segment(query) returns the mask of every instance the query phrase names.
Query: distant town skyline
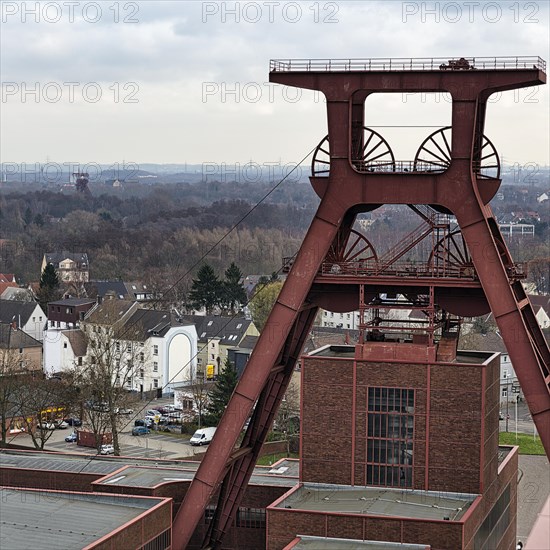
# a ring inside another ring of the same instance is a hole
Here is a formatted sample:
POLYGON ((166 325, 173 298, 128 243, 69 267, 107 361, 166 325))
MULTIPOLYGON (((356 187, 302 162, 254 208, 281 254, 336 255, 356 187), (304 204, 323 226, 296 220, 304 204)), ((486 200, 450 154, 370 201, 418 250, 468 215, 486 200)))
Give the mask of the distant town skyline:
MULTIPOLYGON (((66 162, 59 159, 83 159, 74 162, 109 164, 129 162, 155 164, 285 163, 300 162, 326 135, 326 112, 323 97, 310 91, 288 88, 268 83, 270 58, 332 58, 486 56, 548 56, 550 42, 548 2, 366 2, 158 2, 101 3, 99 12, 92 2, 83 2, 70 8, 63 2, 41 2, 35 11, 35 2, 3 2, 0 62, 2 85, 0 162, 22 163, 66 162)), ((550 165, 550 96, 547 86, 493 95, 488 108, 485 132, 507 163, 550 165)), ((435 94, 424 95, 373 95, 366 103, 366 123, 384 135, 398 159, 412 159, 418 146, 435 127, 450 124, 450 98, 435 94)))

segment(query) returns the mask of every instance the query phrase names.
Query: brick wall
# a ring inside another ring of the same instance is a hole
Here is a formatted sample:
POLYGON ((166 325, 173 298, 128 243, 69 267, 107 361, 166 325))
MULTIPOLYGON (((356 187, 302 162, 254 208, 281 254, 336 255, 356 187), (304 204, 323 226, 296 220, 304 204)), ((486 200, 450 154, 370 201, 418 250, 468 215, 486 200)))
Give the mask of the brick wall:
POLYGON ((413 488, 420 489, 478 493, 481 489, 481 460, 485 461, 484 479, 489 480, 496 476, 498 432, 498 357, 488 366, 477 364, 414 364, 356 361, 348 358, 306 357, 303 361, 302 373, 303 379, 302 446, 302 482, 364 485, 366 481, 367 413, 367 387, 371 386, 415 388, 414 461, 413 488), (425 442, 429 433, 429 445, 425 442))
POLYGON ((281 550, 295 538, 296 534, 324 537, 343 538, 366 540, 391 541, 401 543, 413 543, 429 545, 435 550, 457 550, 462 548, 462 524, 444 521, 434 521, 430 522, 410 519, 386 518, 376 518, 365 516, 338 514, 326 514, 297 510, 290 511, 283 509, 274 508, 268 510, 268 550, 281 550))
POLYGON ((90 474, 74 472, 60 472, 22 469, 1 467, 0 470, 0 486, 31 488, 69 491, 92 492, 92 483, 96 480, 104 476, 104 474, 90 474))

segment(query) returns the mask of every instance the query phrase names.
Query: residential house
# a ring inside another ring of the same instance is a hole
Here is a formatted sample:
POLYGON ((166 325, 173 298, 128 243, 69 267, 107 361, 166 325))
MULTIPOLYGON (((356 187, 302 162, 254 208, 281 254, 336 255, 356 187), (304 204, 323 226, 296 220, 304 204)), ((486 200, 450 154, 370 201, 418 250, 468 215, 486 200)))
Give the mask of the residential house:
POLYGON ((125 283, 129 299, 134 300, 141 302, 152 300, 155 298, 156 294, 150 286, 148 287, 146 284, 135 282, 131 283, 125 283))
POLYGON ((87 341, 83 332, 79 329, 66 330, 49 328, 45 334, 43 350, 43 370, 49 376, 55 375, 70 370, 74 367, 83 365, 85 360, 87 349, 87 341))
POLYGON ((15 280, 15 278, 14 274, 4 274, 0 273, 0 296, 3 294, 6 289, 11 288, 18 288, 18 286, 15 280))
POLYGON ((95 299, 99 304, 107 297, 113 297, 122 300, 131 300, 125 284, 123 281, 90 281, 84 284, 84 289, 87 297, 95 299))
POLYGON ((14 286, 7 286, 4 290, 0 295, 0 300, 10 300, 31 302, 35 302, 35 294, 31 289, 27 288, 21 288, 16 285, 14 286))
POLYGON ((252 321, 243 317, 236 317, 185 315, 181 319, 193 324, 196 328, 198 340, 197 373, 205 375, 208 380, 216 377, 222 368, 228 355, 228 350, 238 346, 246 336, 259 336, 259 333, 252 321))
POLYGON ((485 334, 470 332, 461 335, 458 348, 476 351, 500 352, 500 402, 501 408, 505 406, 507 401, 511 402, 517 399, 523 399, 523 394, 517 376, 502 338, 498 330, 494 331, 490 330, 485 334))
POLYGON ((532 306, 539 325, 542 329, 550 328, 550 296, 546 295, 540 295, 530 294, 528 296, 532 306))
MULTIPOLYGON (((92 310, 81 323, 82 330, 88 339, 98 340, 107 335, 105 345, 111 346, 119 365, 125 361, 131 370, 126 386, 129 391, 152 395, 173 394, 176 386, 180 387, 189 383, 195 375, 197 347, 197 337, 195 327, 190 323, 178 320, 168 311, 160 311, 141 308, 137 302, 125 300, 107 299, 92 310)), ((98 346, 88 345, 85 362, 93 363, 97 358, 92 355, 98 346)))
POLYGON ((228 358, 235 365, 239 378, 240 378, 256 344, 259 336, 245 336, 237 347, 228 348, 228 358))
POLYGON ((52 264, 57 271, 60 281, 64 283, 86 283, 89 279, 89 263, 87 253, 62 251, 60 252, 53 252, 44 254, 41 269, 42 273, 47 264, 52 264))
POLYGON ((46 315, 38 303, 34 302, 11 300, 0 300, 0 323, 15 323, 16 327, 26 333, 33 338, 39 341, 43 341, 43 335, 46 322, 46 315))
POLYGON ((77 328, 79 324, 84 318, 86 314, 96 303, 94 300, 82 298, 68 298, 48 303, 48 328, 68 329, 73 328, 77 328))
POLYGON ((0 348, 5 349, 11 349, 16 350, 20 357, 19 362, 21 369, 32 370, 40 370, 42 367, 42 343, 33 338, 23 331, 18 329, 14 323, 6 323, 2 322, 0 325, 0 348))
POLYGON ((142 302, 149 301, 156 297, 156 293, 148 285, 138 282, 126 283, 122 281, 90 281, 84 285, 84 290, 87 297, 96 299, 98 303, 107 297, 113 297, 118 299, 142 302))

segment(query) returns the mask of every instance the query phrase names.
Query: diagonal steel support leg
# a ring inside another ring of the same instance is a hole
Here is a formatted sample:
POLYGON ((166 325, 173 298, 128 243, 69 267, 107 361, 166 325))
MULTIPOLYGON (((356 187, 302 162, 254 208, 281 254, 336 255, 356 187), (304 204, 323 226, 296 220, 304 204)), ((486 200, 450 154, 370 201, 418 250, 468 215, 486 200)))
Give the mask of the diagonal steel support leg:
POLYGON ((474 264, 512 363, 547 455, 550 456, 550 351, 535 317, 533 310, 520 282, 510 280, 505 264, 510 256, 494 218, 486 216, 488 208, 478 210, 477 215, 470 219, 458 218, 459 224, 471 254, 474 264))
POLYGON ((173 523, 174 549, 185 549, 202 517, 206 507, 222 483, 217 510, 209 532, 212 543, 206 542, 207 547, 215 548, 234 517, 259 451, 288 384, 295 363, 316 313, 316 308, 309 305, 306 301, 314 279, 343 221, 345 211, 337 212, 334 207, 334 197, 330 198, 328 193, 323 199, 253 352, 229 403, 207 452, 200 465, 173 523), (245 422, 249 418, 256 403, 254 415, 240 449, 235 450, 235 445, 245 422), (333 201, 329 208, 326 204, 329 200, 333 201))
POLYGON ((223 536, 230 527, 237 514, 238 507, 258 458, 262 446, 290 381, 294 367, 317 312, 317 308, 311 308, 300 313, 285 344, 284 356, 279 366, 274 369, 260 396, 245 437, 239 450, 235 454, 236 459, 232 466, 231 475, 227 475, 224 479, 216 511, 204 547, 216 549, 220 546, 223 536), (242 450, 247 450, 246 454, 242 454, 242 450))

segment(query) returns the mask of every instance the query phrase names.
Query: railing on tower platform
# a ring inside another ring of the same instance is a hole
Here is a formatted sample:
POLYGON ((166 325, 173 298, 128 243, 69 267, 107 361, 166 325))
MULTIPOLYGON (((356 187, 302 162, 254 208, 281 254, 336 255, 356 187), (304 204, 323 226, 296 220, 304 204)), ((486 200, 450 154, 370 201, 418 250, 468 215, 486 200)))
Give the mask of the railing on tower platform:
POLYGON ((518 70, 533 69, 546 70, 546 62, 538 56, 513 56, 509 57, 472 57, 446 58, 442 57, 426 58, 381 58, 349 59, 270 59, 270 72, 348 72, 353 71, 357 72, 400 71, 436 71, 491 70, 518 70))

